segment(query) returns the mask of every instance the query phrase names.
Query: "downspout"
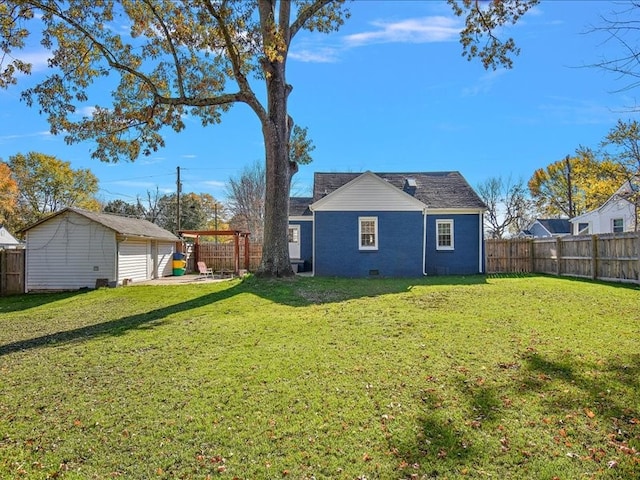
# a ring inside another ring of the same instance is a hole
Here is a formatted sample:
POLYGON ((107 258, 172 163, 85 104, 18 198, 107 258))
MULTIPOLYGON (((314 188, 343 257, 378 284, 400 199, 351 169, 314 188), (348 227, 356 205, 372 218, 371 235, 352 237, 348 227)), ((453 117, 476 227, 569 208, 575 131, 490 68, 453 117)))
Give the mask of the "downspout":
POLYGON ((484 257, 483 245, 484 243, 483 214, 481 211, 479 214, 479 272, 480 274, 484 273, 483 269, 484 257))
POLYGON ((423 234, 422 257, 422 272, 423 276, 427 276, 426 267, 426 257, 427 235, 427 210, 425 207, 423 210, 423 234))
POLYGON ((315 277, 316 255, 315 247, 316 229, 316 225, 315 210, 311 209, 313 218, 312 223, 312 260, 311 258, 312 268, 311 274, 314 278, 315 277))

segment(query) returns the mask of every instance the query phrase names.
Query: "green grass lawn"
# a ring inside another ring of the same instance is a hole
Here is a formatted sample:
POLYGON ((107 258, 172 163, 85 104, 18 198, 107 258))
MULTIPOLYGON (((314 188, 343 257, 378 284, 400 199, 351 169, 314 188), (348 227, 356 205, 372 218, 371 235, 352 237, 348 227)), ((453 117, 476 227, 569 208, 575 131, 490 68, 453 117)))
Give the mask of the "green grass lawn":
POLYGON ((503 479, 631 479, 640 476, 640 288, 537 276, 493 278, 478 277, 399 280, 296 279, 273 281, 252 278, 219 283, 166 286, 139 286, 74 293, 25 295, 0 299, 0 478, 90 478, 391 479, 480 478, 503 479))

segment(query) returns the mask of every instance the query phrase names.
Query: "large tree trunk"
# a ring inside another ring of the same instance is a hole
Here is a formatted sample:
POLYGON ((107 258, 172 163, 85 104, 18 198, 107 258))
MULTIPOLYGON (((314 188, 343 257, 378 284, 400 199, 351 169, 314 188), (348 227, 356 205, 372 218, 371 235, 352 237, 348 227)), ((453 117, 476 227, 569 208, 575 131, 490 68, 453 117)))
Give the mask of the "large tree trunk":
POLYGON ((272 276, 279 277, 294 275, 290 262, 288 247, 288 228, 290 181, 294 171, 289 159, 289 131, 287 105, 287 98, 291 88, 286 83, 284 73, 284 61, 271 63, 267 79, 268 111, 267 121, 263 122, 262 128, 265 142, 266 162, 265 219, 262 261, 257 272, 258 276, 272 276))

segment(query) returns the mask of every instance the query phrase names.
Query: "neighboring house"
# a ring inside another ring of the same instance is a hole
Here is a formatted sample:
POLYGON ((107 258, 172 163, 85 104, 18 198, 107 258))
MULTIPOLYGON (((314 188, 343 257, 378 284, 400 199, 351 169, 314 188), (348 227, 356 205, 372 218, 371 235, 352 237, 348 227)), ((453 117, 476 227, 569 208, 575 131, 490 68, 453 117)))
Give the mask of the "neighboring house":
POLYGON ((416 277, 424 275, 465 274, 484 273, 484 248, 483 215, 487 207, 459 172, 393 173, 315 173, 313 198, 292 198, 290 204, 289 237, 289 251, 293 264, 318 276, 362 277, 416 277))
POLYGON ((640 183, 637 179, 632 181, 627 181, 599 208, 570 219, 572 226, 572 233, 576 235, 631 232, 635 230, 637 213, 635 203, 631 200, 635 195, 637 198, 640 183))
POLYGON ((2 225, 0 225, 0 249, 7 248, 18 248, 22 244, 2 225))
POLYGON ((549 237, 556 237, 570 235, 572 231, 569 219, 537 219, 530 224, 528 228, 522 231, 519 236, 524 237, 540 238, 549 237))
POLYGON ((148 221, 73 208, 65 208, 22 230, 26 241, 26 290, 73 290, 83 288, 92 288, 105 283, 111 286, 172 275, 172 256, 180 239, 171 233, 148 221))

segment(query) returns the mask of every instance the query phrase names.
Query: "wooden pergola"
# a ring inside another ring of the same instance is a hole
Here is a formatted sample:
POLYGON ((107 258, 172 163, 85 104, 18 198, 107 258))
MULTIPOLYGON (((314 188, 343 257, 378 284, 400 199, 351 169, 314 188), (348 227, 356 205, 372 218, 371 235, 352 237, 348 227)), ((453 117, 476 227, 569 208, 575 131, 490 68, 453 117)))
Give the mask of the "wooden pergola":
POLYGON ((200 237, 219 236, 234 236, 234 273, 239 276, 240 266, 240 240, 243 239, 244 243, 244 269, 248 271, 250 263, 249 244, 249 240, 250 232, 238 230, 178 230, 178 235, 184 238, 195 238, 195 262, 200 261, 199 256, 199 251, 200 237))

